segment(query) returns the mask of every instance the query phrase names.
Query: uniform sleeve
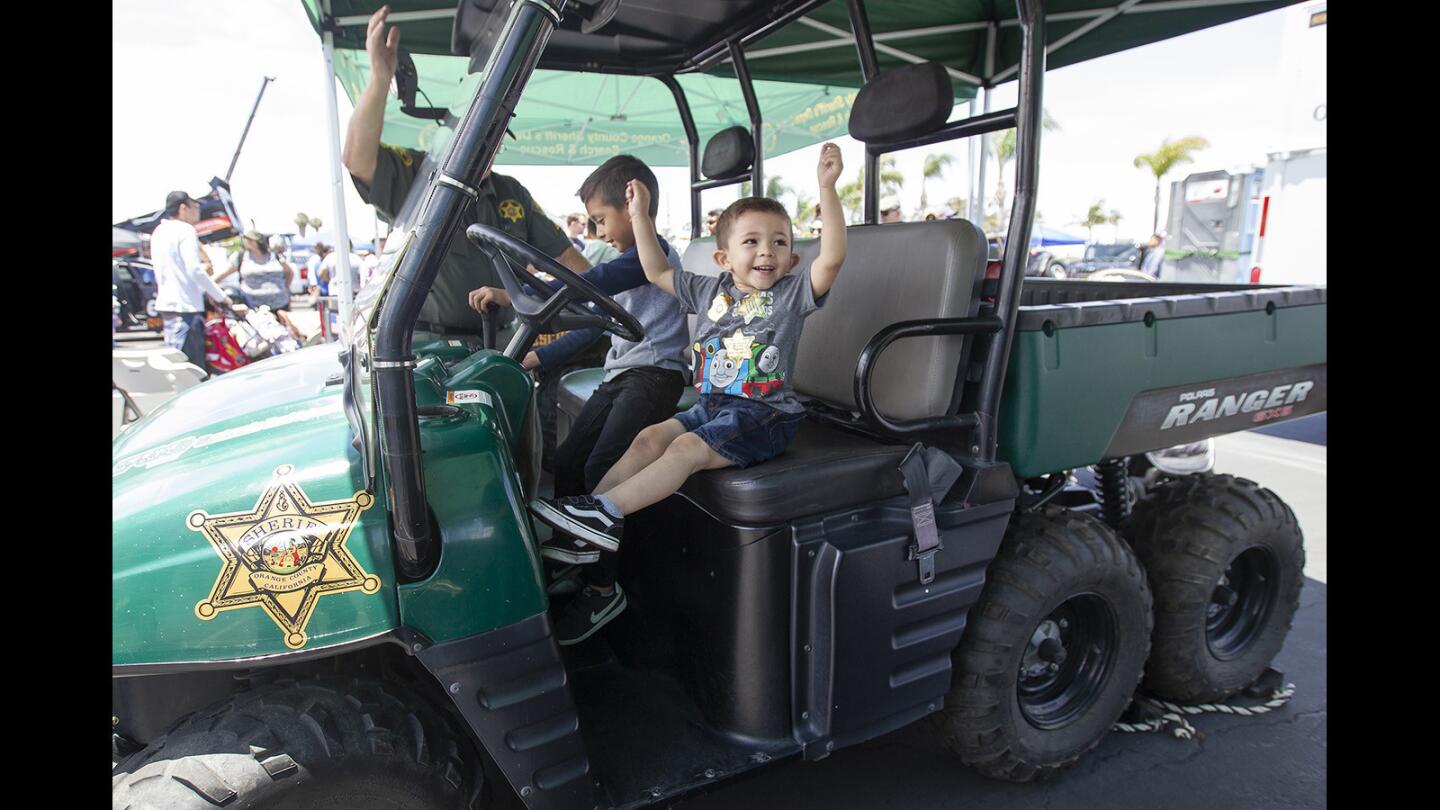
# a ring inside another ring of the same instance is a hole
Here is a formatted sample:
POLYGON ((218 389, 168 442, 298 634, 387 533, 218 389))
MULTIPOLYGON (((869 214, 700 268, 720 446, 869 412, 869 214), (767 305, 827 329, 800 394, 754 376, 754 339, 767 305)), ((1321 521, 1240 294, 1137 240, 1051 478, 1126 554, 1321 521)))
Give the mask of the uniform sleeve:
POLYGON ((603 334, 603 330, 596 328, 590 328, 570 331, 546 345, 534 348, 534 350, 543 368, 552 368, 563 363, 568 359, 591 345, 603 334))
POLYGON ((719 291, 720 281, 719 277, 691 273, 683 269, 675 269, 672 280, 675 296, 684 312, 697 313, 708 309, 710 302, 719 291))
POLYGON ((392 222, 405 200, 418 173, 424 154, 416 150, 381 143, 378 149, 375 173, 371 183, 367 184, 350 175, 361 200, 375 207, 384 221, 392 222))
POLYGON ((574 246, 565 234, 548 216, 523 186, 516 182, 515 184, 522 198, 520 202, 524 206, 527 235, 526 241, 540 250, 547 256, 557 257, 574 246))

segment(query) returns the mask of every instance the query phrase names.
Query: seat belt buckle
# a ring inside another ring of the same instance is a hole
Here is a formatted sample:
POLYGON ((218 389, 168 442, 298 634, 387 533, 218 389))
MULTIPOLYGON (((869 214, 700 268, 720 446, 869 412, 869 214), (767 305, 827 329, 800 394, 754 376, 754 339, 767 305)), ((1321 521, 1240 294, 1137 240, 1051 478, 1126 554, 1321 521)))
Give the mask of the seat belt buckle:
POLYGON ((920 584, 928 585, 933 581, 935 574, 935 553, 944 547, 935 524, 934 505, 927 498, 926 502, 911 506, 912 520, 915 532, 915 541, 907 548, 907 558, 917 563, 920 584))

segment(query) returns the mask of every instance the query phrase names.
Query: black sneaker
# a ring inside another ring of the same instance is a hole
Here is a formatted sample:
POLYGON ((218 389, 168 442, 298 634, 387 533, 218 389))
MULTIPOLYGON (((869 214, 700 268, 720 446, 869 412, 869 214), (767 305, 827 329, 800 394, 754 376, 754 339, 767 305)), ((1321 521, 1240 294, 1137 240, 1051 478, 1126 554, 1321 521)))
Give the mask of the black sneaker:
POLYGON ((554 499, 534 499, 529 504, 530 510, 535 516, 554 527, 608 551, 618 551, 623 530, 624 518, 613 516, 604 509, 598 499, 591 496, 568 496, 554 499))
POLYGON ((557 534, 541 544, 541 553, 543 558, 575 565, 595 563, 599 560, 601 552, 597 547, 587 542, 561 534, 557 534))
POLYGON ((623 612, 627 605, 627 598, 617 582, 611 595, 602 595, 587 586, 567 604, 555 621, 554 630, 558 645, 563 646, 575 645, 589 638, 605 625, 623 612))

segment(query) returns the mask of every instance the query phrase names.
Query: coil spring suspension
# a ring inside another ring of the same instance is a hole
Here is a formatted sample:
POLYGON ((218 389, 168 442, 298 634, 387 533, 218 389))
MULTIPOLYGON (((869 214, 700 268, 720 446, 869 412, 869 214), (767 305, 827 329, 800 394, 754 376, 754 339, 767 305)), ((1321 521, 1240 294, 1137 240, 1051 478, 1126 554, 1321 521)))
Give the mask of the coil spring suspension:
POLYGON ((1096 469, 1100 483, 1102 514, 1106 522, 1117 530, 1129 516, 1133 505, 1128 478, 1128 458, 1111 458, 1103 461, 1096 465, 1096 469))

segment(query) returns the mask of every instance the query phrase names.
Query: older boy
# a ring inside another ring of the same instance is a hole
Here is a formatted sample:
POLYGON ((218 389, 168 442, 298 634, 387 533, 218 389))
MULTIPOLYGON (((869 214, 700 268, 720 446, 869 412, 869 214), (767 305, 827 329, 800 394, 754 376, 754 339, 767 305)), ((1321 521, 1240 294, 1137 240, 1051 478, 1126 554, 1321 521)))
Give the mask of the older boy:
POLYGON ((702 396, 693 409, 641 431, 627 451, 593 489, 595 496, 573 496, 532 503, 532 511, 540 518, 598 548, 618 550, 625 515, 659 501, 677 491, 689 476, 701 470, 754 465, 779 455, 793 439, 805 412, 787 381, 794 361, 804 318, 821 307, 846 255, 846 232, 835 184, 843 167, 839 148, 828 142, 822 146, 817 172, 824 223, 820 252, 807 273, 791 274, 799 259, 792 249, 792 226, 786 209, 774 200, 750 196, 734 203, 718 218, 716 262, 724 271, 717 277, 693 274, 669 264, 655 244, 651 190, 633 181, 627 189, 628 206, 644 272, 654 286, 674 295, 685 311, 698 314, 694 347, 696 384, 702 396))
MULTIPOLYGON (((670 269, 681 268, 681 255, 654 231, 653 220, 658 208, 658 183, 652 171, 641 161, 627 154, 608 159, 585 180, 578 192, 599 234, 621 252, 616 258, 584 272, 585 278, 639 319, 646 336, 637 344, 612 335, 604 380, 580 412, 566 438, 555 450, 555 492, 558 497, 592 492, 602 476, 628 448, 641 429, 670 417, 686 382, 688 325, 676 299, 648 283, 638 251, 649 250, 653 259, 670 269), (646 201, 639 210, 650 227, 642 236, 632 228, 632 216, 626 205, 627 185, 645 189, 646 201)), ((569 537, 558 535, 544 545, 542 556, 562 562, 586 563, 581 576, 586 587, 563 609, 554 626, 558 644, 567 645, 582 642, 626 607, 625 594, 615 582, 616 557, 569 537)), ((528 369, 553 367, 594 338, 594 330, 577 330, 527 354, 522 363, 528 369)), ((509 305, 510 299, 503 289, 484 287, 470 292, 470 305, 481 312, 493 302, 509 305)))

